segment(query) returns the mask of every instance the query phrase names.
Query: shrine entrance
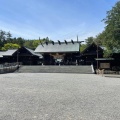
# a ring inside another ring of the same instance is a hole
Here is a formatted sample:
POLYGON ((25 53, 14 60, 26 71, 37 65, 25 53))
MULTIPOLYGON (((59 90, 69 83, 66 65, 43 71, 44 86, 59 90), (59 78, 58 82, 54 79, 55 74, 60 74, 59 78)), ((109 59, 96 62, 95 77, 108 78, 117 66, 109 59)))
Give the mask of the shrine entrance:
POLYGON ((60 65, 64 63, 64 58, 65 54, 61 53, 53 53, 49 55, 53 57, 55 61, 55 65, 60 65))

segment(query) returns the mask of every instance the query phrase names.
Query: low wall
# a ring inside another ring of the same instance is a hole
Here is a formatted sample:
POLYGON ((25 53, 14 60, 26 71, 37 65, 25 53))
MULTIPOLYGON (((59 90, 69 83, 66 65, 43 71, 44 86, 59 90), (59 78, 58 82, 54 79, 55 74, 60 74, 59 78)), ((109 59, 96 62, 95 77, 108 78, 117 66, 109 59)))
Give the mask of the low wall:
POLYGON ((10 73, 16 71, 20 66, 20 65, 13 63, 15 64, 6 64, 0 65, 0 74, 6 73, 10 73))

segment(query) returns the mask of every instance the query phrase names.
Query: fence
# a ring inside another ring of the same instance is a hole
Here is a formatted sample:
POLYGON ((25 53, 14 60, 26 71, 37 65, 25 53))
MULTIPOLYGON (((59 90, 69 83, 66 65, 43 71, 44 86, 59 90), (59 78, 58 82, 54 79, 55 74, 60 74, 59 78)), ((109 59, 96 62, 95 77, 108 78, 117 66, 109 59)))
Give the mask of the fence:
POLYGON ((21 65, 21 63, 7 63, 3 64, 0 64, 0 74, 6 73, 10 73, 16 71, 21 65))

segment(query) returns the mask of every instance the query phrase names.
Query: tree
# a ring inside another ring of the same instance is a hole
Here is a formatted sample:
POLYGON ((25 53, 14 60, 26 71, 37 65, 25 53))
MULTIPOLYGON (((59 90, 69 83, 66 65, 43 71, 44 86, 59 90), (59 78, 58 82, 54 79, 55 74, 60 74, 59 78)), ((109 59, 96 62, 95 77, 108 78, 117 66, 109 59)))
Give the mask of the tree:
POLYGON ((5 42, 6 38, 6 33, 7 32, 0 30, 0 49, 1 49, 5 42))
POLYGON ((87 37, 89 38, 85 39, 86 44, 89 45, 93 43, 95 38, 93 37, 87 37))
POLYGON ((33 45, 33 41, 31 40, 25 40, 24 46, 31 49, 34 49, 33 45))
POLYGON ((20 45, 11 43, 8 43, 4 44, 4 47, 2 47, 3 52, 5 50, 12 49, 16 49, 20 48, 20 45))
POLYGON ((6 38, 6 32, 1 30, 0 31, 0 41, 4 41, 6 38))
POLYGON ((21 46, 23 46, 25 41, 23 38, 19 37, 15 40, 17 41, 15 42, 21 46))
POLYGON ((80 47, 80 52, 81 52, 87 48, 87 45, 85 44, 81 44, 80 47))
POLYGON ((49 42, 50 41, 48 37, 41 39, 40 38, 36 40, 25 40, 24 43, 25 48, 26 47, 34 50, 40 43, 49 42))
POLYGON ((6 39, 9 41, 11 41, 11 38, 12 36, 10 32, 6 33, 6 39))
POLYGON ((35 48, 39 45, 41 41, 39 40, 34 40, 33 43, 33 47, 35 48))
POLYGON ((105 40, 105 31, 103 31, 103 32, 98 34, 95 39, 94 41, 96 44, 104 46, 104 44, 103 44, 105 40))
POLYGON ((0 50, 4 45, 4 44, 12 42, 12 37, 11 39, 12 36, 10 32, 6 32, 2 30, 0 30, 0 50))
POLYGON ((109 54, 118 51, 116 52, 120 52, 120 2, 119 0, 111 10, 107 12, 107 16, 106 17, 103 21, 104 21, 106 25, 104 33, 105 34, 104 37, 105 41, 104 39, 104 44, 109 52, 109 54))

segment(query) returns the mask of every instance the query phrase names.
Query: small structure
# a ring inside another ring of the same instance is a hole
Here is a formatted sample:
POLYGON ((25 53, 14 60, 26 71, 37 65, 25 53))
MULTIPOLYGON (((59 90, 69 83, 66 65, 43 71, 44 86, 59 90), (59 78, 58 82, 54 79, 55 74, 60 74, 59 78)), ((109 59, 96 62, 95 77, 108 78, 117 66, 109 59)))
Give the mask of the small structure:
POLYGON ((97 70, 96 73, 98 70, 99 74, 103 69, 104 71, 104 73, 108 74, 119 73, 120 69, 116 69, 120 66, 115 66, 115 64, 112 64, 116 61, 117 62, 114 58, 96 58, 96 60, 97 60, 99 64, 98 65, 98 69, 95 70, 97 70))
POLYGON ((3 52, 3 51, 0 52, 1 56, 0 60, 0 64, 7 63, 17 62, 17 57, 14 57, 17 52, 18 49, 10 49, 8 50, 3 52), (16 59, 16 60, 15 61, 15 59, 16 59))
POLYGON ((111 67, 111 62, 115 59, 113 58, 96 58, 96 62, 97 60, 99 64, 98 63, 98 68, 103 69, 111 69, 112 65, 111 67))
POLYGON ((19 62, 22 62, 22 64, 27 65, 35 65, 42 64, 42 62, 43 56, 40 54, 38 54, 34 53, 34 51, 30 49, 25 47, 20 47, 22 48, 18 49, 17 55, 18 53, 17 57, 18 55, 19 62))
POLYGON ((94 64, 94 66, 98 66, 97 65, 95 58, 103 58, 103 49, 99 46, 98 46, 94 43, 92 43, 92 44, 88 46, 85 50, 81 52, 80 59, 80 64, 83 65, 89 65, 94 64))
POLYGON ((25 65, 33 65, 42 64, 42 60, 43 56, 40 54, 38 54, 34 53, 34 51, 30 49, 25 47, 22 47, 18 49, 10 49, 6 51, 2 52, 0 52, 0 64, 7 63, 20 62, 25 65))

